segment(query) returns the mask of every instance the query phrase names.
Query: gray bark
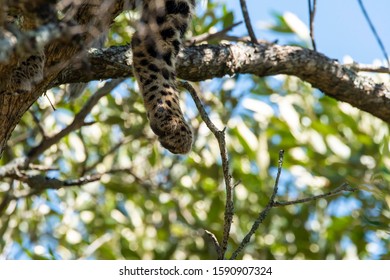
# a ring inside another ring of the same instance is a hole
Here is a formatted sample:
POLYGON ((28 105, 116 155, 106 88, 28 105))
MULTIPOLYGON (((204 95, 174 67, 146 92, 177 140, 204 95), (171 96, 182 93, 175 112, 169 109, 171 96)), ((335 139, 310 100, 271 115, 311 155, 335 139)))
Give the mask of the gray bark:
MULTIPOLYGON (((375 83, 371 78, 359 75, 353 70, 342 65, 336 60, 329 58, 322 54, 311 50, 293 46, 282 46, 270 44, 257 45, 238 43, 239 44, 208 45, 194 46, 183 49, 178 55, 177 68, 179 78, 191 81, 200 81, 228 75, 243 74, 250 74, 258 76, 267 76, 279 74, 283 74, 296 76, 322 91, 326 94, 340 101, 346 102, 383 120, 390 124, 390 91, 385 85, 375 83)), ((117 46, 106 49, 91 49, 87 56, 89 72, 84 69, 68 68, 61 73, 53 86, 71 82, 96 80, 101 79, 127 77, 132 76, 131 59, 132 55, 129 46, 117 46)))

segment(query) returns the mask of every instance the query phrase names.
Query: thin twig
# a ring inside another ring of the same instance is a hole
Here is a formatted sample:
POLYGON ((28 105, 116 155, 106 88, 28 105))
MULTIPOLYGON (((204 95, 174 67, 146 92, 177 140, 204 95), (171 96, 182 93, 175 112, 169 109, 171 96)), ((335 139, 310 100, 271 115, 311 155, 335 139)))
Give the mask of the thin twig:
POLYGON ((124 145, 130 142, 130 141, 134 138, 129 136, 129 137, 122 138, 122 139, 112 147, 110 149, 107 153, 100 155, 102 154, 99 154, 99 158, 92 164, 88 166, 85 167, 84 172, 85 173, 86 173, 92 170, 108 156, 114 153, 120 148, 124 145))
POLYGON ((0 179, 6 178, 8 177, 9 178, 16 174, 20 173, 20 170, 26 169, 28 166, 28 159, 25 157, 22 157, 14 159, 13 160, 9 162, 5 165, 1 167, 0 168, 0 179))
POLYGON ((48 101, 53 111, 56 111, 56 109, 54 105, 47 94, 46 93, 44 94, 48 101))
POLYGON ((70 133, 80 128, 85 124, 84 120, 85 118, 101 98, 106 95, 112 90, 119 84, 124 80, 122 79, 118 79, 106 82, 103 87, 97 90, 95 94, 91 96, 82 109, 77 113, 72 122, 72 123, 55 135, 42 140, 40 144, 32 149, 28 153, 28 158, 31 162, 35 159, 46 150, 53 145, 57 143, 64 137, 70 133))
POLYGON ((0 168, 0 179, 7 178, 13 178, 18 179, 23 177, 25 176, 21 173, 26 173, 25 171, 29 170, 42 171, 46 171, 57 170, 59 169, 55 167, 51 167, 43 165, 38 165, 30 163, 28 163, 28 159, 25 157, 21 157, 13 160, 0 168))
POLYGON ((39 131, 41 134, 44 140, 47 136, 46 133, 41 123, 40 122, 40 121, 36 115, 35 115, 33 111, 29 110, 30 114, 31 113, 33 120, 37 126, 39 131))
POLYGON ((249 242, 252 236, 256 231, 260 225, 264 220, 267 216, 271 208, 273 207, 275 198, 277 194, 278 190, 278 186, 283 164, 284 151, 280 150, 279 152, 278 169, 274 185, 273 192, 269 201, 264 210, 260 212, 257 219, 256 219, 247 235, 244 238, 237 249, 234 251, 230 259, 235 260, 236 259, 238 255, 249 242))
POLYGON ((390 70, 389 67, 377 66, 373 65, 361 64, 355 63, 352 63, 348 64, 344 64, 342 65, 355 71, 365 72, 380 73, 390 74, 390 70))
POLYGON ((78 259, 87 259, 97 250, 106 243, 112 240, 113 233, 111 232, 107 232, 103 234, 103 235, 96 239, 84 249, 83 248, 83 253, 81 257, 78 259))
POLYGON ((213 39, 218 39, 225 36, 227 32, 228 32, 238 25, 242 24, 242 21, 235 23, 234 24, 215 33, 207 33, 203 34, 193 37, 189 40, 191 44, 194 44, 206 41, 215 40, 213 39))
POLYGON ((207 230, 205 230, 205 232, 209 237, 211 239, 216 251, 218 256, 222 255, 221 254, 221 248, 217 239, 215 235, 211 232, 207 230))
POLYGON ((71 180, 67 180, 63 181, 63 186, 69 187, 70 186, 78 186, 93 182, 100 180, 101 178, 104 174, 91 174, 93 175, 88 175, 80 178, 71 180))
POLYGON ((276 207, 285 206, 303 203, 314 201, 315 201, 322 198, 336 196, 341 194, 345 191, 352 192, 356 191, 357 189, 352 187, 347 183, 343 183, 342 185, 335 189, 327 193, 319 195, 308 197, 307 198, 290 201, 275 201, 272 207, 276 207))
POLYGON ((358 0, 359 5, 367 22, 368 23, 370 28, 374 35, 387 62, 388 66, 390 66, 390 62, 389 57, 383 43, 374 26, 370 18, 362 1, 363 0, 358 0))
POLYGON ((79 168, 80 172, 80 176, 84 176, 86 174, 87 162, 88 162, 90 157, 90 153, 85 140, 84 135, 82 131, 82 128, 80 128, 79 132, 78 130, 78 135, 81 141, 84 151, 85 155, 85 159, 84 160, 79 168))
POLYGON ((224 229, 222 241, 220 246, 221 250, 218 259, 224 259, 227 248, 234 212, 233 195, 233 191, 234 187, 232 181, 232 177, 229 171, 229 162, 226 145, 225 136, 225 130, 226 128, 222 130, 218 130, 216 126, 212 123, 200 100, 198 95, 196 91, 189 83, 185 82, 180 82, 181 86, 189 91, 201 116, 202 119, 210 130, 214 135, 218 141, 222 162, 222 167, 225 181, 226 195, 226 202, 224 216, 224 229))
POLYGON ((247 0, 240 0, 240 2, 241 8, 248 33, 251 39, 251 41, 254 45, 255 44, 257 43, 257 40, 251 24, 251 22, 247 8, 246 1, 247 0))
MULTIPOLYGON (((233 42, 242 42, 246 43, 252 39, 248 36, 243 36, 239 37, 239 36, 226 35, 222 35, 217 39, 233 42)), ((262 39, 257 39, 257 44, 264 45, 270 45, 277 44, 278 40, 272 41, 272 42, 262 39)))
POLYGON ((122 172, 125 172, 133 176, 136 181, 141 186, 147 185, 144 180, 138 177, 132 173, 130 168, 122 168, 116 169, 114 168, 103 173, 96 173, 84 176, 76 179, 72 179, 62 180, 55 178, 50 178, 44 175, 39 174, 37 175, 29 175, 25 173, 15 174, 11 177, 17 180, 24 182, 29 185, 30 188, 21 190, 17 190, 10 192, 9 190, 1 203, 0 212, 3 211, 8 204, 12 200, 17 200, 37 195, 49 189, 54 189, 56 190, 69 187, 77 186, 81 186, 92 182, 99 181, 103 175, 114 174, 122 172))
POLYGON ((313 50, 317 51, 316 50, 316 45, 314 37, 314 19, 316 11, 317 1, 315 0, 313 0, 313 6, 312 4, 312 0, 308 0, 309 11, 310 29, 310 36, 313 48, 313 50))
POLYGON ((57 167, 41 165, 33 164, 30 163, 28 166, 28 167, 30 170, 43 171, 50 171, 59 170, 59 168, 57 167))
POLYGON ((200 99, 196 91, 193 87, 192 85, 187 82, 183 81, 179 81, 179 85, 189 91, 201 116, 202 119, 214 135, 216 135, 222 132, 212 123, 200 99))
MULTIPOLYGON (((249 241, 251 236, 258 228, 254 228, 256 224, 257 227, 261 224, 267 215, 267 213, 271 208, 275 207, 279 207, 292 205, 309 202, 318 200, 318 199, 331 197, 339 195, 345 192, 353 192, 358 190, 352 187, 347 183, 343 183, 342 185, 331 191, 324 194, 313 196, 307 198, 290 201, 272 201, 272 196, 270 200, 271 206, 269 202, 267 206, 260 214, 258 218, 255 222, 250 231, 241 243, 237 250, 233 253, 231 259, 235 260, 240 252, 249 241)), ((274 187, 273 197, 277 196, 276 195, 275 189, 274 187)), ((278 172, 279 175, 279 169, 278 172)))
POLYGON ((43 175, 39 175, 29 176, 25 179, 19 178, 20 181, 25 181, 29 185, 30 189, 16 192, 10 196, 10 199, 15 200, 33 196, 41 193, 46 190, 50 189, 54 189, 56 190, 67 187, 79 186, 100 180, 103 175, 109 173, 99 173, 85 176, 77 179, 64 180, 60 180, 55 178, 48 178, 43 175))

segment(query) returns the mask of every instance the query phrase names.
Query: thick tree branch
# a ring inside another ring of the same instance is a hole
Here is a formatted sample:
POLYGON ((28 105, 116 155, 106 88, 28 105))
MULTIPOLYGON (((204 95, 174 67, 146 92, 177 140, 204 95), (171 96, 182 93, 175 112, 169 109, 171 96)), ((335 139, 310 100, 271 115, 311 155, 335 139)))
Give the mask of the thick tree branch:
MULTIPOLYGON (((311 84, 333 98, 346 102, 383 120, 390 124, 390 91, 385 85, 375 83, 371 78, 358 75, 355 71, 342 65, 338 61, 329 58, 318 52, 294 46, 283 46, 268 44, 262 44, 254 47, 248 44, 238 43, 239 44, 215 45, 205 45, 188 47, 179 53, 177 66, 179 78, 191 81, 199 81, 227 75, 242 74, 251 74, 259 76, 266 76, 279 74, 294 75, 311 84)), ((106 49, 92 49, 88 54, 89 70, 69 68, 64 71, 52 85, 79 81, 86 82, 91 80, 132 76, 131 61, 132 54, 127 46, 119 46, 106 49)))

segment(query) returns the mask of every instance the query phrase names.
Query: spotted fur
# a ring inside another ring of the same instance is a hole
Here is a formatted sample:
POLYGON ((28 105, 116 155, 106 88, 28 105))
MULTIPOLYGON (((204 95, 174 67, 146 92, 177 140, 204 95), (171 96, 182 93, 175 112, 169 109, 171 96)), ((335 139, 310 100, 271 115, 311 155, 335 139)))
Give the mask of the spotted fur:
POLYGON ((133 61, 134 73, 144 99, 144 102, 151 128, 158 137, 161 145, 173 153, 178 154, 183 154, 190 151, 192 144, 192 132, 185 120, 179 104, 178 91, 176 83, 176 79, 175 58, 180 50, 182 37, 187 29, 194 5, 194 0, 144 0, 142 3, 142 15, 137 26, 137 30, 132 39, 133 61))
POLYGON ((35 55, 32 55, 20 63, 12 73, 10 81, 11 92, 18 93, 23 93, 31 91, 33 84, 40 82, 43 78, 43 72, 45 57, 44 53, 40 52, 35 55))

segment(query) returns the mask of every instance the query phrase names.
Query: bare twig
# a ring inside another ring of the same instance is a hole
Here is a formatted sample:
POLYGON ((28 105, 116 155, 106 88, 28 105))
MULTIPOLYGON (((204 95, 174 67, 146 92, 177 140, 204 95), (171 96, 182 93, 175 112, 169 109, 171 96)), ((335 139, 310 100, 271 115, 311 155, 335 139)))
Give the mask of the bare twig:
POLYGON ((26 183, 30 188, 19 190, 11 190, 6 193, 3 199, 0 204, 0 214, 4 211, 9 202, 13 200, 17 200, 37 195, 49 189, 53 189, 58 190, 58 189, 76 186, 81 186, 92 182, 99 181, 103 175, 109 174, 113 174, 121 172, 125 172, 133 176, 140 186, 145 186, 149 187, 145 180, 138 177, 133 173, 130 168, 124 168, 116 169, 114 168, 103 173, 97 173, 84 176, 76 179, 72 179, 62 180, 55 178, 51 178, 41 174, 35 175, 29 175, 25 172, 21 172, 7 176, 26 183))
POLYGON ((370 18, 362 1, 363 0, 357 0, 365 18, 370 28, 374 35, 387 62, 388 66, 390 66, 390 62, 389 57, 383 43, 374 26, 370 18))
POLYGON ((194 44, 206 41, 223 38, 226 34, 228 32, 234 28, 242 23, 242 21, 235 23, 234 24, 215 33, 207 33, 203 34, 193 37, 189 40, 191 44, 194 44))
POLYGON ((192 86, 192 85, 187 82, 183 81, 179 82, 179 85, 189 91, 201 116, 202 119, 214 135, 221 133, 222 131, 219 130, 211 121, 196 91, 192 86))
POLYGON ((358 190, 352 187, 347 183, 343 183, 342 185, 331 191, 324 194, 308 197, 307 198, 290 201, 274 201, 277 193, 277 185, 278 177, 280 176, 281 158, 279 158, 279 165, 277 178, 275 182, 274 190, 270 200, 266 207, 259 215, 257 219, 253 225, 250 231, 245 237, 237 249, 232 255, 231 260, 236 259, 238 255, 249 241, 251 237, 255 232, 260 224, 264 221, 270 209, 274 207, 279 207, 292 205, 309 202, 315 201, 322 198, 326 198, 336 196, 341 194, 344 192, 353 192, 358 190))
POLYGON ((255 233, 259 226, 264 220, 267 216, 274 204, 274 201, 278 191, 278 186, 282 168, 283 162, 284 152, 285 151, 281 150, 279 152, 278 169, 274 185, 273 192, 269 201, 264 210, 260 212, 257 219, 256 219, 247 235, 244 238, 237 249, 234 251, 230 259, 234 260, 236 259, 238 255, 249 242, 253 234, 255 233))
POLYGON ((97 250, 106 243, 113 239, 112 238, 113 233, 111 232, 106 232, 101 236, 93 241, 88 247, 83 250, 83 254, 82 255, 79 259, 86 259, 89 257, 97 250))
POLYGON ((100 174, 95 174, 89 175, 76 179, 71 180, 67 180, 63 181, 63 186, 69 187, 70 186, 78 186, 93 182, 100 180, 101 178, 104 174, 98 173, 100 174))
POLYGON ((84 176, 86 174, 87 162, 88 162, 90 157, 90 153, 86 143, 85 140, 84 136, 82 132, 82 128, 80 128, 79 132, 78 130, 78 135, 81 141, 85 155, 85 160, 82 162, 80 167, 79 168, 80 172, 80 176, 84 176))
POLYGON ((53 111, 56 111, 56 109, 53 103, 50 99, 48 95, 46 93, 44 94, 48 101, 53 111))
POLYGON ((342 185, 335 189, 327 193, 319 195, 308 197, 309 198, 300 199, 292 201, 284 201, 286 202, 280 201, 275 201, 272 207, 276 207, 285 206, 303 203, 314 201, 323 198, 335 196, 342 194, 344 191, 353 192, 357 190, 357 189, 352 187, 347 183, 343 183, 342 185))
POLYGON ((74 118, 71 124, 66 127, 61 131, 55 135, 47 138, 43 140, 40 144, 29 151, 28 156, 29 161, 33 161, 35 159, 47 149, 53 145, 57 143, 64 137, 70 133, 80 128, 85 124, 84 120, 85 118, 101 98, 106 95, 119 84, 124 80, 122 79, 116 79, 106 83, 103 87, 97 90, 95 94, 91 96, 84 106, 80 111, 74 118))
POLYGON ((67 180, 61 180, 54 178, 49 178, 43 175, 39 175, 27 176, 27 178, 19 178, 19 180, 27 183, 31 189, 16 192, 10 196, 10 200, 17 200, 23 198, 30 197, 39 194, 48 189, 55 189, 57 190, 66 187, 79 186, 100 180, 102 176, 107 173, 99 173, 85 176, 80 178, 67 180))
POLYGON ((10 177, 15 174, 21 173, 20 172, 20 170, 26 169, 28 165, 28 159, 25 157, 21 157, 13 160, 0 168, 0 179, 10 177))
POLYGON ((217 239, 215 235, 211 232, 207 230, 205 230, 205 233, 208 235, 212 242, 214 246, 218 256, 222 255, 221 254, 221 248, 217 239))
POLYGON ((14 190, 6 192, 4 197, 0 204, 0 213, 1 215, 8 205, 11 200, 17 200, 33 196, 39 194, 48 189, 58 189, 66 187, 78 186, 86 184, 91 182, 98 181, 105 173, 100 174, 94 174, 71 180, 61 180, 54 178, 49 178, 42 175, 36 175, 28 176, 30 175, 19 174, 17 180, 25 182, 29 185, 30 189, 18 190, 19 191, 14 190))
POLYGON ((13 160, 7 164, 1 167, 0 168, 0 179, 7 178, 12 178, 17 179, 26 177, 24 176, 25 170, 43 171, 58 170, 58 168, 41 165, 31 164, 33 163, 28 163, 28 159, 25 157, 21 157, 13 160))
POLYGON ((43 171, 48 171, 59 170, 59 168, 57 167, 51 167, 43 165, 31 164, 31 162, 28 166, 28 167, 30 170, 43 171))
POLYGON ((229 162, 226 145, 225 138, 225 129, 219 131, 216 126, 212 123, 200 100, 198 95, 196 91, 189 83, 185 82, 181 82, 180 85, 189 91, 200 114, 202 119, 210 130, 214 135, 218 141, 222 162, 222 167, 225 181, 226 197, 226 201, 224 217, 224 227, 223 238, 220 246, 221 248, 220 255, 217 257, 224 260, 228 242, 231 226, 233 219, 234 212, 233 195, 233 188, 232 177, 229 171, 229 162))
MULTIPOLYGON (((222 35, 224 36, 220 36, 219 39, 222 40, 233 42, 243 42, 245 43, 251 40, 249 36, 240 36, 242 37, 237 36, 227 35, 222 35)), ((262 39, 257 39, 257 44, 261 44, 268 45, 276 44, 277 42, 277 40, 276 40, 272 42, 262 39)))
POLYGON ((154 175, 153 172, 150 172, 147 177, 141 177, 138 175, 136 173, 131 166, 128 168, 120 168, 109 171, 110 174, 122 172, 129 175, 133 177, 134 181, 140 186, 146 189, 146 190, 155 189, 160 189, 158 185, 154 183, 154 182, 150 179, 155 177, 155 173, 154 175))
POLYGON ((352 63, 348 64, 344 64, 344 66, 349 68, 355 71, 360 72, 365 72, 380 73, 390 74, 390 69, 387 67, 371 65, 361 64, 355 63, 352 63))
POLYGON ((309 11, 310 29, 310 36, 313 48, 313 50, 317 51, 316 46, 316 45, 314 37, 314 19, 316 11, 317 2, 318 1, 314 0, 308 0, 309 11), (313 5, 312 2, 312 1, 313 1, 313 5))
POLYGON ((134 138, 129 136, 122 139, 112 147, 110 149, 107 153, 100 155, 99 153, 99 158, 92 164, 90 166, 86 166, 84 171, 85 173, 90 171, 92 170, 108 156, 114 153, 121 147, 129 142, 134 138))
POLYGON ((31 113, 33 120, 37 126, 39 131, 41 134, 44 140, 47 136, 46 133, 43 127, 38 118, 34 113, 34 112, 30 110, 29 112, 31 113))
POLYGON ((246 0, 240 0, 241 9, 243 14, 244 20, 248 31, 249 37, 250 35, 251 41, 254 44, 258 43, 257 42, 257 40, 251 24, 251 23, 248 11, 247 9, 246 0))

